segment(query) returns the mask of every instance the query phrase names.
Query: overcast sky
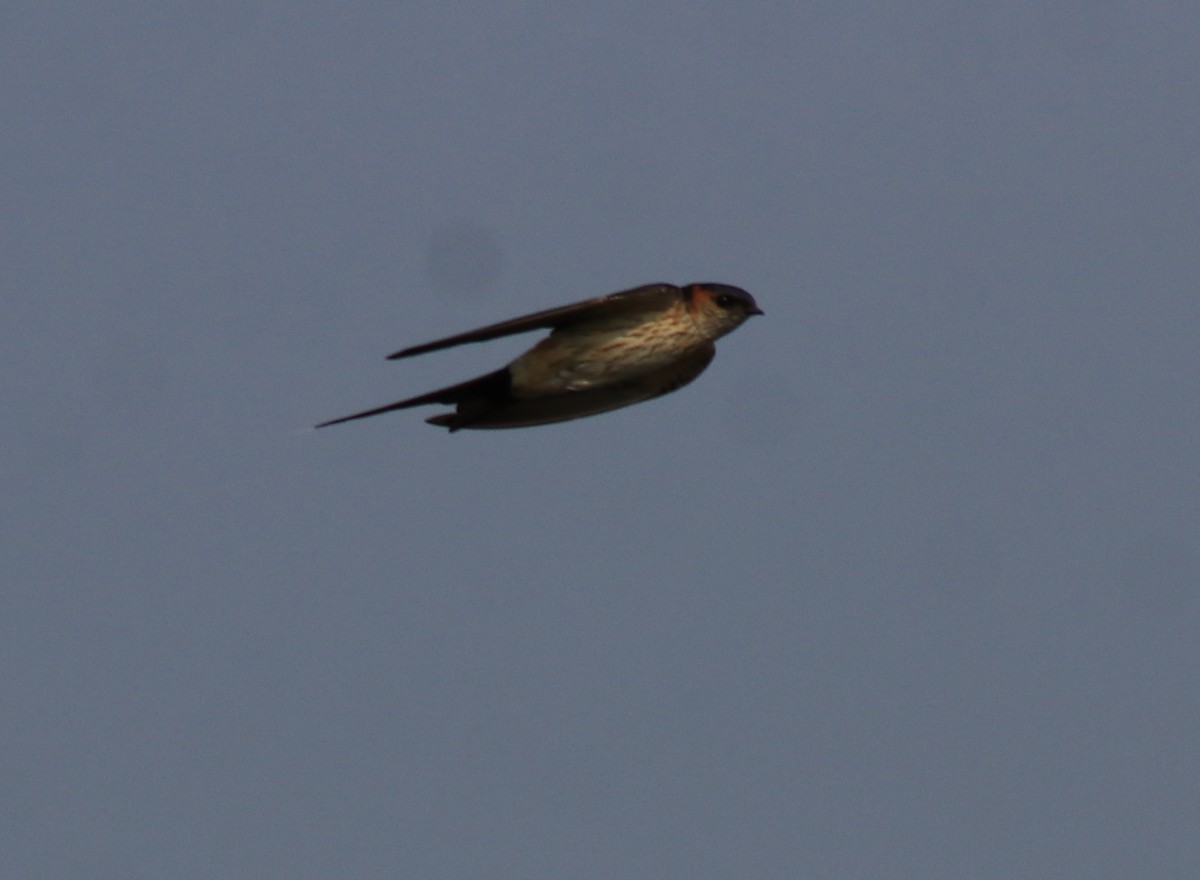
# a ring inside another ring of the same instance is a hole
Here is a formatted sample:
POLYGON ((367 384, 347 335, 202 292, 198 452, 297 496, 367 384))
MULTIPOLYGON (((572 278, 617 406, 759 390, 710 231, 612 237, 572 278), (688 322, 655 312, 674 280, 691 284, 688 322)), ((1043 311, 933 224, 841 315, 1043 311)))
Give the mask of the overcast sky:
POLYGON ((0 875, 6 878, 566 878, 1027 880, 1200 877, 1200 294, 1200 8, 1193 2, 494 2, 67 3, 8 0, 0 11, 0 376, 5 410, 0 425, 0 875), (494 370, 532 341, 514 338, 389 364, 387 352, 488 322, 652 281, 732 283, 751 290, 766 313, 723 340, 710 370, 679 394, 603 416, 533 430, 445 433, 412 410, 308 433, 308 425, 494 370))

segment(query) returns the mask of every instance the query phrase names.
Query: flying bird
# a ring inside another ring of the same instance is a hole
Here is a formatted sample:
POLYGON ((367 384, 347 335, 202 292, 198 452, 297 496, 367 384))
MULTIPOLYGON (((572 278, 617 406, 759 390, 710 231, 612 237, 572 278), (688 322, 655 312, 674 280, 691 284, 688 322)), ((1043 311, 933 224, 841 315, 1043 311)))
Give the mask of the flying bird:
POLYGON ((398 351, 388 356, 389 360, 549 327, 552 333, 505 367, 469 381, 365 411, 320 423, 317 428, 426 404, 455 405, 454 411, 431 416, 426 422, 451 430, 514 428, 554 423, 602 413, 667 394, 694 380, 715 357, 715 340, 740 326, 750 316, 764 314, 748 292, 732 285, 696 283, 680 287, 668 284, 652 284, 531 314, 398 351))

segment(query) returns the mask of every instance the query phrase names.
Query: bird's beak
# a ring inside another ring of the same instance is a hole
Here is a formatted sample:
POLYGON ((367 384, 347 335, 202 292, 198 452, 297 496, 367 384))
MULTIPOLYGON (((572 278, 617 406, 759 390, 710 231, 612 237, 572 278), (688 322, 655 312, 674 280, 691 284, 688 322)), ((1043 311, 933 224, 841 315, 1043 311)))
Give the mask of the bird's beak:
POLYGON ((755 306, 749 309, 748 309, 746 313, 748 316, 752 316, 756 315, 761 316, 765 314, 761 308, 755 306))

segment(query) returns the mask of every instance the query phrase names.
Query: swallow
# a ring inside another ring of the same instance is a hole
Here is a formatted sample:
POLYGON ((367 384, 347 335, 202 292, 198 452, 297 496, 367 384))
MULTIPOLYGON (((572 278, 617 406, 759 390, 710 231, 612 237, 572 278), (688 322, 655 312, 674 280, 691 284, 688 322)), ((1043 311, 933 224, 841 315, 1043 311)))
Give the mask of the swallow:
POLYGON ((751 316, 764 314, 750 294, 739 287, 713 283, 697 283, 686 285, 652 284, 538 312, 397 351, 387 357, 392 360, 540 329, 550 329, 550 334, 500 370, 449 387, 318 424, 318 428, 427 404, 454 405, 454 411, 434 415, 425 421, 453 432, 463 429, 495 429, 537 426, 599 414, 665 395, 691 382, 704 371, 715 355, 714 341, 734 330, 751 316))

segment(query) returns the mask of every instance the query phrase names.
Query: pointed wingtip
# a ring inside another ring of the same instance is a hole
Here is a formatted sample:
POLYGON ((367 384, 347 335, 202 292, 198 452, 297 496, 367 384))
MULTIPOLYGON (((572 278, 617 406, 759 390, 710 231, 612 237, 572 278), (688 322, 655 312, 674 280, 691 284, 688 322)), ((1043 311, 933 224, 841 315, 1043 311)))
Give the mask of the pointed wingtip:
POLYGON ((449 348, 462 343, 462 339, 452 338, 408 347, 392 353, 386 356, 386 360, 394 360, 401 359, 425 353, 449 348))

